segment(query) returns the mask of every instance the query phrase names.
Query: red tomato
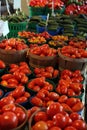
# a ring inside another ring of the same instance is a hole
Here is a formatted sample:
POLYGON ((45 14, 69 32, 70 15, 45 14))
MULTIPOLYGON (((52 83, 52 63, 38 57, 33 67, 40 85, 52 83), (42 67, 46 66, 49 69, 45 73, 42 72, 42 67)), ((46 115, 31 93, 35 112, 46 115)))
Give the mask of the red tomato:
POLYGON ((25 74, 21 79, 21 83, 26 84, 28 82, 28 78, 25 74))
POLYGON ((47 123, 43 121, 38 121, 40 122, 35 123, 35 125, 34 125, 32 130, 48 130, 48 128, 47 123))
POLYGON ((67 101, 68 97, 65 95, 63 95, 59 97, 58 102, 61 103, 65 103, 67 101))
POLYGON ((34 87, 33 85, 33 89, 35 92, 39 92, 40 90, 40 86, 36 85, 34 87))
POLYGON ((10 64, 10 68, 18 68, 20 67, 16 64, 10 64))
POLYGON ((48 116, 52 118, 54 115, 58 113, 63 111, 63 108, 61 104, 57 102, 56 104, 56 102, 51 104, 50 104, 47 109, 47 112, 48 116))
POLYGON ((23 96, 27 98, 31 98, 29 97, 31 96, 29 92, 25 92, 23 96))
POLYGON ((34 105, 37 106, 42 107, 43 105, 43 101, 39 98, 35 96, 35 97, 32 98, 30 102, 34 105))
POLYGON ((82 119, 81 115, 80 115, 76 112, 74 112, 70 114, 70 117, 72 120, 73 121, 82 119))
POLYGON ((74 112, 78 112, 82 110, 84 106, 82 102, 79 102, 75 104, 72 108, 72 109, 74 112))
POLYGON ((0 83, 2 86, 8 86, 8 82, 6 80, 2 80, 0 83))
POLYGON ((56 78, 59 74, 59 71, 58 70, 54 70, 53 75, 52 73, 52 77, 56 78))
POLYGON ((32 114, 40 108, 36 106, 34 106, 31 108, 31 112, 32 114))
POLYGON ((34 117, 35 122, 42 121, 40 120, 47 121, 47 116, 46 112, 42 111, 40 111, 36 113, 34 117))
POLYGON ((59 98, 59 94, 58 94, 55 92, 50 92, 48 96, 50 99, 51 100, 58 100, 59 98))
POLYGON ((67 121, 66 127, 67 126, 71 126, 72 124, 72 120, 69 116, 65 116, 67 121))
POLYGON ((48 128, 48 129, 54 126, 54 122, 52 120, 48 120, 46 121, 48 128))
POLYGON ((1 60, 0 61, 0 69, 4 69, 6 67, 5 63, 1 60))
POLYGON ((51 66, 49 66, 45 68, 46 71, 52 73, 54 72, 54 68, 51 66))
POLYGON ((25 88, 25 87, 21 85, 19 86, 12 92, 12 96, 16 99, 22 96, 23 94, 24 96, 25 88))
POLYGON ((63 129, 63 127, 64 129, 67 124, 67 121, 65 116, 63 114, 59 113, 55 114, 53 117, 54 125, 55 125, 63 129))
POLYGON ((72 126, 69 126, 64 129, 65 130, 78 130, 76 128, 72 126))
POLYGON ((7 80, 8 84, 12 84, 10 83, 17 85, 18 85, 18 81, 14 78, 9 79, 7 80))
POLYGON ((49 129, 50 130, 62 130, 62 129, 56 126, 54 126, 49 129))
POLYGON ((11 112, 5 112, 1 115, 0 122, 0 126, 2 130, 8 130, 6 129, 10 130, 17 127, 18 125, 18 119, 15 113, 11 112))
POLYGON ((72 107, 77 103, 77 99, 73 97, 72 98, 68 98, 66 102, 67 105, 71 107, 72 107))
POLYGON ((19 98, 15 100, 15 103, 23 103, 27 101, 27 98, 23 96, 19 97, 19 98))
POLYGON ((2 112, 5 112, 10 111, 14 112, 16 108, 15 104, 6 104, 8 105, 4 105, 2 108, 2 112))
POLYGON ((11 74, 5 74, 0 78, 3 80, 7 80, 13 78, 13 75, 11 74))
POLYGON ((86 130, 86 123, 82 120, 75 120, 72 124, 72 126, 76 128, 78 130, 86 130))
POLYGON ((36 68, 35 67, 34 72, 37 76, 38 73, 39 75, 41 71, 40 68, 36 68))
POLYGON ((18 125, 22 124, 24 121, 26 117, 26 115, 24 111, 23 112, 22 108, 18 107, 16 107, 15 114, 17 115, 18 121, 18 125))
POLYGON ((73 89, 68 89, 68 93, 67 94, 69 97, 74 96, 75 96, 75 91, 74 93, 73 89))
POLYGON ((0 107, 4 107, 3 106, 8 104, 12 104, 16 101, 15 100, 12 96, 8 96, 3 98, 0 100, 0 107))

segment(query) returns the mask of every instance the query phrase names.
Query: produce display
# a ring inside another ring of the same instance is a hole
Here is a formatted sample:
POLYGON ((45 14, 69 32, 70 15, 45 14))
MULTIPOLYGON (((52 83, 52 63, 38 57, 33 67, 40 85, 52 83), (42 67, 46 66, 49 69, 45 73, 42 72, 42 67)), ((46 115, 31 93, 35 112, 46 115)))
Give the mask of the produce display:
POLYGON ((24 40, 17 38, 12 38, 5 40, 1 41, 0 45, 0 49, 9 50, 13 50, 11 51, 15 50, 13 51, 22 50, 23 50, 29 47, 25 44, 24 40))
MULTIPOLYGON (((29 16, 25 16, 24 12, 18 10, 13 14, 6 16, 1 17, 2 20, 8 20, 10 28, 12 28, 15 35, 11 35, 0 41, 0 130, 87 130, 87 112, 86 108, 87 104, 86 102, 87 98, 86 86, 86 79, 87 75, 86 71, 87 63, 87 6, 87 0, 54 0, 54 5, 52 0, 30 0, 28 6, 29 12, 29 16), (46 16, 49 12, 49 17, 46 16), (54 10, 52 10, 53 6, 54 6, 54 10)), ((13 33, 10 31, 11 34, 13 33)))

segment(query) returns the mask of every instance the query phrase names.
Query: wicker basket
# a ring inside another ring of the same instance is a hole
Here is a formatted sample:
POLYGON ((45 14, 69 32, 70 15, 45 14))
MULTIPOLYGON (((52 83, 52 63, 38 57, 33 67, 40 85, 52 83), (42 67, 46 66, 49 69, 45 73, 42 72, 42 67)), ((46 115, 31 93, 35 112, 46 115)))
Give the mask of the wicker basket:
POLYGON ((26 57, 27 49, 22 50, 18 51, 8 50, 0 49, 0 59, 4 61, 6 65, 14 63, 18 63, 22 61, 26 61, 26 57))
POLYGON ((72 71, 78 70, 82 70, 81 71, 83 74, 86 68, 87 62, 87 58, 77 59, 70 58, 65 56, 63 54, 62 55, 60 51, 62 50, 60 48, 58 51, 59 58, 58 56, 58 60, 59 64, 58 62, 59 68, 60 72, 61 71, 65 69, 68 69, 72 71))
POLYGON ((33 54, 29 52, 28 51, 29 65, 34 68, 37 67, 41 68, 42 67, 52 66, 55 67, 57 63, 58 59, 57 61, 57 56, 44 56, 44 57, 33 54))

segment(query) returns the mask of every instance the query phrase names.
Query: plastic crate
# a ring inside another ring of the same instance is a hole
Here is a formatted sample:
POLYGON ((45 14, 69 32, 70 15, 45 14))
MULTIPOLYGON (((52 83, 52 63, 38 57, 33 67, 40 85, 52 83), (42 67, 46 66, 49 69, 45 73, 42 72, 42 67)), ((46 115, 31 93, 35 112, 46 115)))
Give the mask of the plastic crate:
POLYGON ((33 16, 44 15, 45 9, 45 7, 29 7, 31 6, 28 7, 29 11, 29 16, 32 17, 33 16))
POLYGON ((9 23, 9 29, 10 31, 7 36, 9 37, 7 38, 16 37, 18 36, 18 32, 21 31, 26 30, 27 24, 27 22, 21 22, 19 23, 9 23))

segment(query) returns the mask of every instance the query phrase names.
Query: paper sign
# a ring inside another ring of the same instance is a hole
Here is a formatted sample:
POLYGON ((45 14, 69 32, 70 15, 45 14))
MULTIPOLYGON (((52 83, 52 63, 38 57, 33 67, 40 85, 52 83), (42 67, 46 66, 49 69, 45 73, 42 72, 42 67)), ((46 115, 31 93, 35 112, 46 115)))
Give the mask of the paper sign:
POLYGON ((4 21, 2 20, 0 20, 0 35, 1 37, 3 33, 4 21))
POLYGON ((21 9, 21 0, 14 0, 14 9, 21 9))
POLYGON ((3 36, 6 36, 9 32, 8 21, 6 21, 4 22, 3 31, 3 36))

